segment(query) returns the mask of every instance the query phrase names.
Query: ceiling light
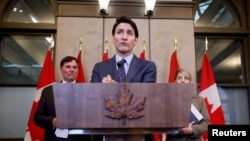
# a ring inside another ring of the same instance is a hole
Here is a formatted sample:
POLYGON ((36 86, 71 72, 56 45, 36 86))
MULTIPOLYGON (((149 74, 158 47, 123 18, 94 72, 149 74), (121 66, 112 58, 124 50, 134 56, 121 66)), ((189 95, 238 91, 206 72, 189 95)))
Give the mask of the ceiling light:
POLYGON ((104 15, 108 15, 108 9, 109 1, 111 0, 99 0, 100 12, 100 14, 104 15))
POLYGON ((145 15, 150 16, 154 15, 153 14, 154 9, 156 1, 157 0, 144 0, 146 8, 145 6, 145 15))

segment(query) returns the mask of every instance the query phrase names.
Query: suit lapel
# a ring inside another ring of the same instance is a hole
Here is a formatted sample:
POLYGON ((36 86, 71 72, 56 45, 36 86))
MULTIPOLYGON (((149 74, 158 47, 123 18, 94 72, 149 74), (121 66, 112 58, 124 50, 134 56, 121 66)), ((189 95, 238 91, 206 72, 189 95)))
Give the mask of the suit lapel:
POLYGON ((125 82, 131 82, 134 77, 134 76, 139 69, 140 67, 139 68, 141 60, 134 55, 129 68, 126 78, 125 82))
POLYGON ((107 72, 107 74, 110 74, 112 79, 116 80, 117 82, 118 78, 117 73, 116 60, 114 55, 112 58, 107 61, 108 66, 107 64, 107 66, 109 67, 105 68, 107 72))

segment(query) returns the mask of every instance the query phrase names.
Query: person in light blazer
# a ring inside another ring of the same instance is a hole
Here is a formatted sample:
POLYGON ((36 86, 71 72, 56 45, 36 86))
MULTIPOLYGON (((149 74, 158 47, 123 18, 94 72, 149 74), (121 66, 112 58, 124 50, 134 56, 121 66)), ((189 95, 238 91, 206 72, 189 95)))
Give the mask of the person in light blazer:
MULTIPOLYGON (((44 141, 90 141, 91 139, 91 135, 83 135, 77 134, 79 135, 73 135, 69 134, 69 132, 75 131, 77 130, 73 130, 61 129, 57 128, 57 121, 55 108, 53 92, 53 87, 51 86, 47 86, 49 87, 44 88, 42 92, 38 107, 35 113, 33 118, 36 125, 37 125, 45 130, 44 137, 44 141), (68 137, 65 138, 56 136, 55 132, 59 132, 64 130, 64 131, 68 131, 68 136, 68 137)), ((75 57, 71 56, 66 56, 61 60, 60 65, 60 69, 63 79, 60 83, 76 83, 76 79, 79 71, 78 66, 78 61, 75 57)))
MULTIPOLYGON (((207 107, 203 98, 195 93, 194 93, 192 97, 192 103, 196 109, 200 112, 203 117, 199 122, 191 121, 190 122, 187 126, 176 130, 177 131, 172 133, 174 134, 167 134, 166 141, 202 141, 202 135, 208 130, 208 126, 210 123, 210 117, 208 112, 207 107)), ((181 68, 182 69, 178 69, 175 74, 175 83, 191 83, 192 79, 190 72, 188 70, 181 68)))
MULTIPOLYGON (((111 58, 105 61, 101 62, 95 64, 92 71, 91 82, 94 83, 115 83, 119 82, 118 79, 118 62, 123 59, 127 60, 124 64, 125 72, 126 76, 123 82, 128 83, 156 83, 157 69, 155 64, 153 61, 143 60, 137 57, 133 52, 133 50, 138 40, 139 35, 137 27, 134 21, 130 18, 126 16, 121 17, 117 18, 112 30, 113 42, 116 50, 115 55, 111 58)), ((149 135, 146 135, 145 141, 153 141, 153 136, 149 135)), ((92 139, 95 141, 102 141, 102 137, 98 139, 92 139)))

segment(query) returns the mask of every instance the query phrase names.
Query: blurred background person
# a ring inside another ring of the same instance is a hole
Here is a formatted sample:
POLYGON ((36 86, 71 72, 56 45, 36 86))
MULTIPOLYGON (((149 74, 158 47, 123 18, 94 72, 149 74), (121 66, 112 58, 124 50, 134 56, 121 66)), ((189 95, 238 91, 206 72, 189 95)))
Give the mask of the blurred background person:
MULTIPOLYGON (((196 123, 195 121, 190 121, 190 123, 186 127, 175 130, 176 131, 168 134, 167 133, 166 141, 202 141, 202 136, 208 129, 208 124, 210 124, 210 119, 209 115, 204 99, 196 93, 195 92, 192 96, 192 103, 194 106, 200 113, 203 117, 201 120, 196 123)), ((175 83, 191 83, 192 79, 190 72, 187 70, 182 68, 178 70, 177 70, 175 74, 175 83)))

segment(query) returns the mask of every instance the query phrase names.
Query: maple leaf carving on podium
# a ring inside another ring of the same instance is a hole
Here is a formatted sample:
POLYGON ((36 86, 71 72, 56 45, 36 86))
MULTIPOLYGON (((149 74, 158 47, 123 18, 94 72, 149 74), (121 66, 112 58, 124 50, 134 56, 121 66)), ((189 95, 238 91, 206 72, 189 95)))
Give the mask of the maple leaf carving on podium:
POLYGON ((146 97, 144 97, 136 99, 134 103, 133 104, 131 103, 133 96, 133 92, 132 94, 128 88, 127 88, 125 84, 124 83, 118 93, 118 101, 115 101, 114 99, 107 97, 104 98, 105 102, 105 107, 111 112, 105 115, 110 118, 119 119, 126 117, 129 119, 133 119, 142 117, 143 116, 144 116, 140 111, 144 109, 144 105, 146 100, 146 97))

